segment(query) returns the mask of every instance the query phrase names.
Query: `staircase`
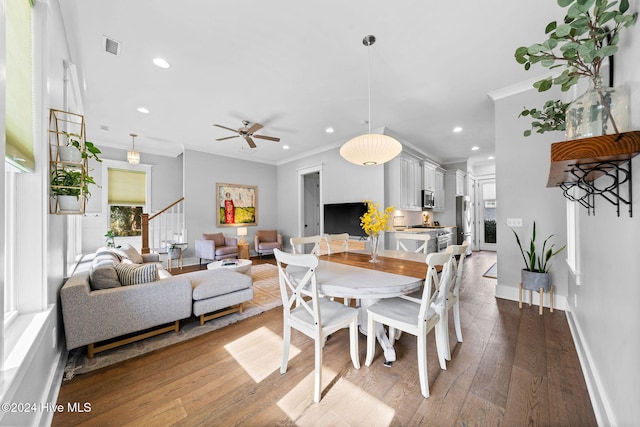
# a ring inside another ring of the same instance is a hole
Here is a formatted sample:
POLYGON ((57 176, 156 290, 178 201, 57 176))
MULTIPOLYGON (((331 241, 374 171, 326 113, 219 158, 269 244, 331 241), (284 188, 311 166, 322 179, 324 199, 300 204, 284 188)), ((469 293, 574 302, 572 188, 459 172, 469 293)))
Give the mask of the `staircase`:
POLYGON ((169 243, 187 243, 184 209, 184 196, 161 210, 151 215, 147 213, 143 213, 141 222, 142 232, 142 246, 141 251, 143 254, 152 252, 165 255, 168 251, 167 247, 169 243))

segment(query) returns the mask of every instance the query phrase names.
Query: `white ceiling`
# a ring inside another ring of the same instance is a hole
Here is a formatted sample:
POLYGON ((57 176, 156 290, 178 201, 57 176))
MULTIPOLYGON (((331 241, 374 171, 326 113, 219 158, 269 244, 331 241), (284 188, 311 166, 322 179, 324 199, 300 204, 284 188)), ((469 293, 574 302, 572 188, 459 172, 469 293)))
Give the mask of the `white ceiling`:
POLYGON ((481 161, 494 153, 493 103, 487 94, 533 78, 544 69, 526 72, 512 57, 516 47, 543 41, 545 24, 564 15, 555 0, 418 1, 352 0, 301 1, 297 0, 248 1, 192 0, 59 0, 84 95, 88 139, 102 145, 127 149, 131 146, 130 133, 137 133, 136 147, 139 151, 175 156, 188 149, 276 164, 330 147, 336 147, 367 129, 367 71, 371 52, 371 123, 373 130, 384 128, 443 164, 475 157, 481 161), (239 129, 244 119, 265 125, 257 134, 281 137, 280 143, 256 139, 258 148, 251 151, 241 137, 217 143, 214 139, 233 135, 213 123, 239 129), (122 43, 119 57, 104 51, 104 35, 122 43), (154 57, 164 57, 172 66, 163 70, 152 63, 154 57), (370 49, 361 44, 364 35, 373 34, 378 40, 370 49), (137 108, 143 106, 150 110, 149 114, 138 113, 137 108), (465 129, 456 135, 451 130, 458 125, 465 129), (327 126, 336 129, 332 135, 325 132, 327 126), (481 148, 472 153, 474 144, 481 148))

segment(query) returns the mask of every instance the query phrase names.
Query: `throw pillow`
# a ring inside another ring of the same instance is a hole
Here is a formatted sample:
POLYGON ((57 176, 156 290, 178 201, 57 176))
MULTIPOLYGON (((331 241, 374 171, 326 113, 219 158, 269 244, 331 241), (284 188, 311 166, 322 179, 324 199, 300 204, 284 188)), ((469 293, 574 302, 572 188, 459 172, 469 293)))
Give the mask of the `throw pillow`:
POLYGON ((140 265, 132 264, 119 264, 115 266, 116 273, 121 284, 124 286, 134 285, 156 281, 158 277, 157 266, 154 262, 149 264, 144 264, 140 265))
POLYGON ((211 234, 203 234, 203 239, 209 240, 213 240, 216 247, 223 246, 225 245, 225 239, 223 233, 215 233, 211 234))
POLYGON ((144 261, 141 255, 135 248, 128 244, 126 244, 119 248, 112 249, 113 251, 122 257, 130 260, 136 264, 142 264, 144 261))
POLYGON ((90 280, 90 285, 92 290, 97 290, 114 288, 122 286, 120 282, 115 268, 113 264, 108 264, 106 265, 101 265, 91 268, 89 276, 90 280))

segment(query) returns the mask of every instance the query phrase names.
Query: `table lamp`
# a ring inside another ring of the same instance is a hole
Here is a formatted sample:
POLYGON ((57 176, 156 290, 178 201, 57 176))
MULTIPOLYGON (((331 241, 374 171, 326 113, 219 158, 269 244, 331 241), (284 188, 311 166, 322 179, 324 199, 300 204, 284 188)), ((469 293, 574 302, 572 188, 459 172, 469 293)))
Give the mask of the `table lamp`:
POLYGON ((239 243, 245 243, 244 236, 248 235, 247 234, 247 227, 241 227, 237 228, 237 235, 240 236, 239 243))

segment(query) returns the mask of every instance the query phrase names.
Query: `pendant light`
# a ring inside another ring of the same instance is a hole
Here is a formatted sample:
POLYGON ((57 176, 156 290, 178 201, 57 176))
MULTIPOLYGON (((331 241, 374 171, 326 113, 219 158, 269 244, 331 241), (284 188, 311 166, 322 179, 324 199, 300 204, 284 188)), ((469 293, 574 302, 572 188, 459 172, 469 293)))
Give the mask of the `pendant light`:
POLYGON ((402 150, 402 144, 392 137, 382 134, 371 134, 371 76, 371 53, 370 46, 374 44, 376 40, 375 36, 371 35, 366 35, 362 41, 365 46, 369 47, 368 88, 368 113, 369 117, 368 124, 368 133, 354 138, 345 143, 340 149, 340 155, 346 160, 357 165, 369 166, 382 164, 396 157, 402 150))
POLYGON ((129 135, 132 137, 132 149, 127 151, 127 159, 130 164, 139 164, 140 160, 140 153, 137 151, 135 151, 135 138, 139 135, 133 133, 129 135))

